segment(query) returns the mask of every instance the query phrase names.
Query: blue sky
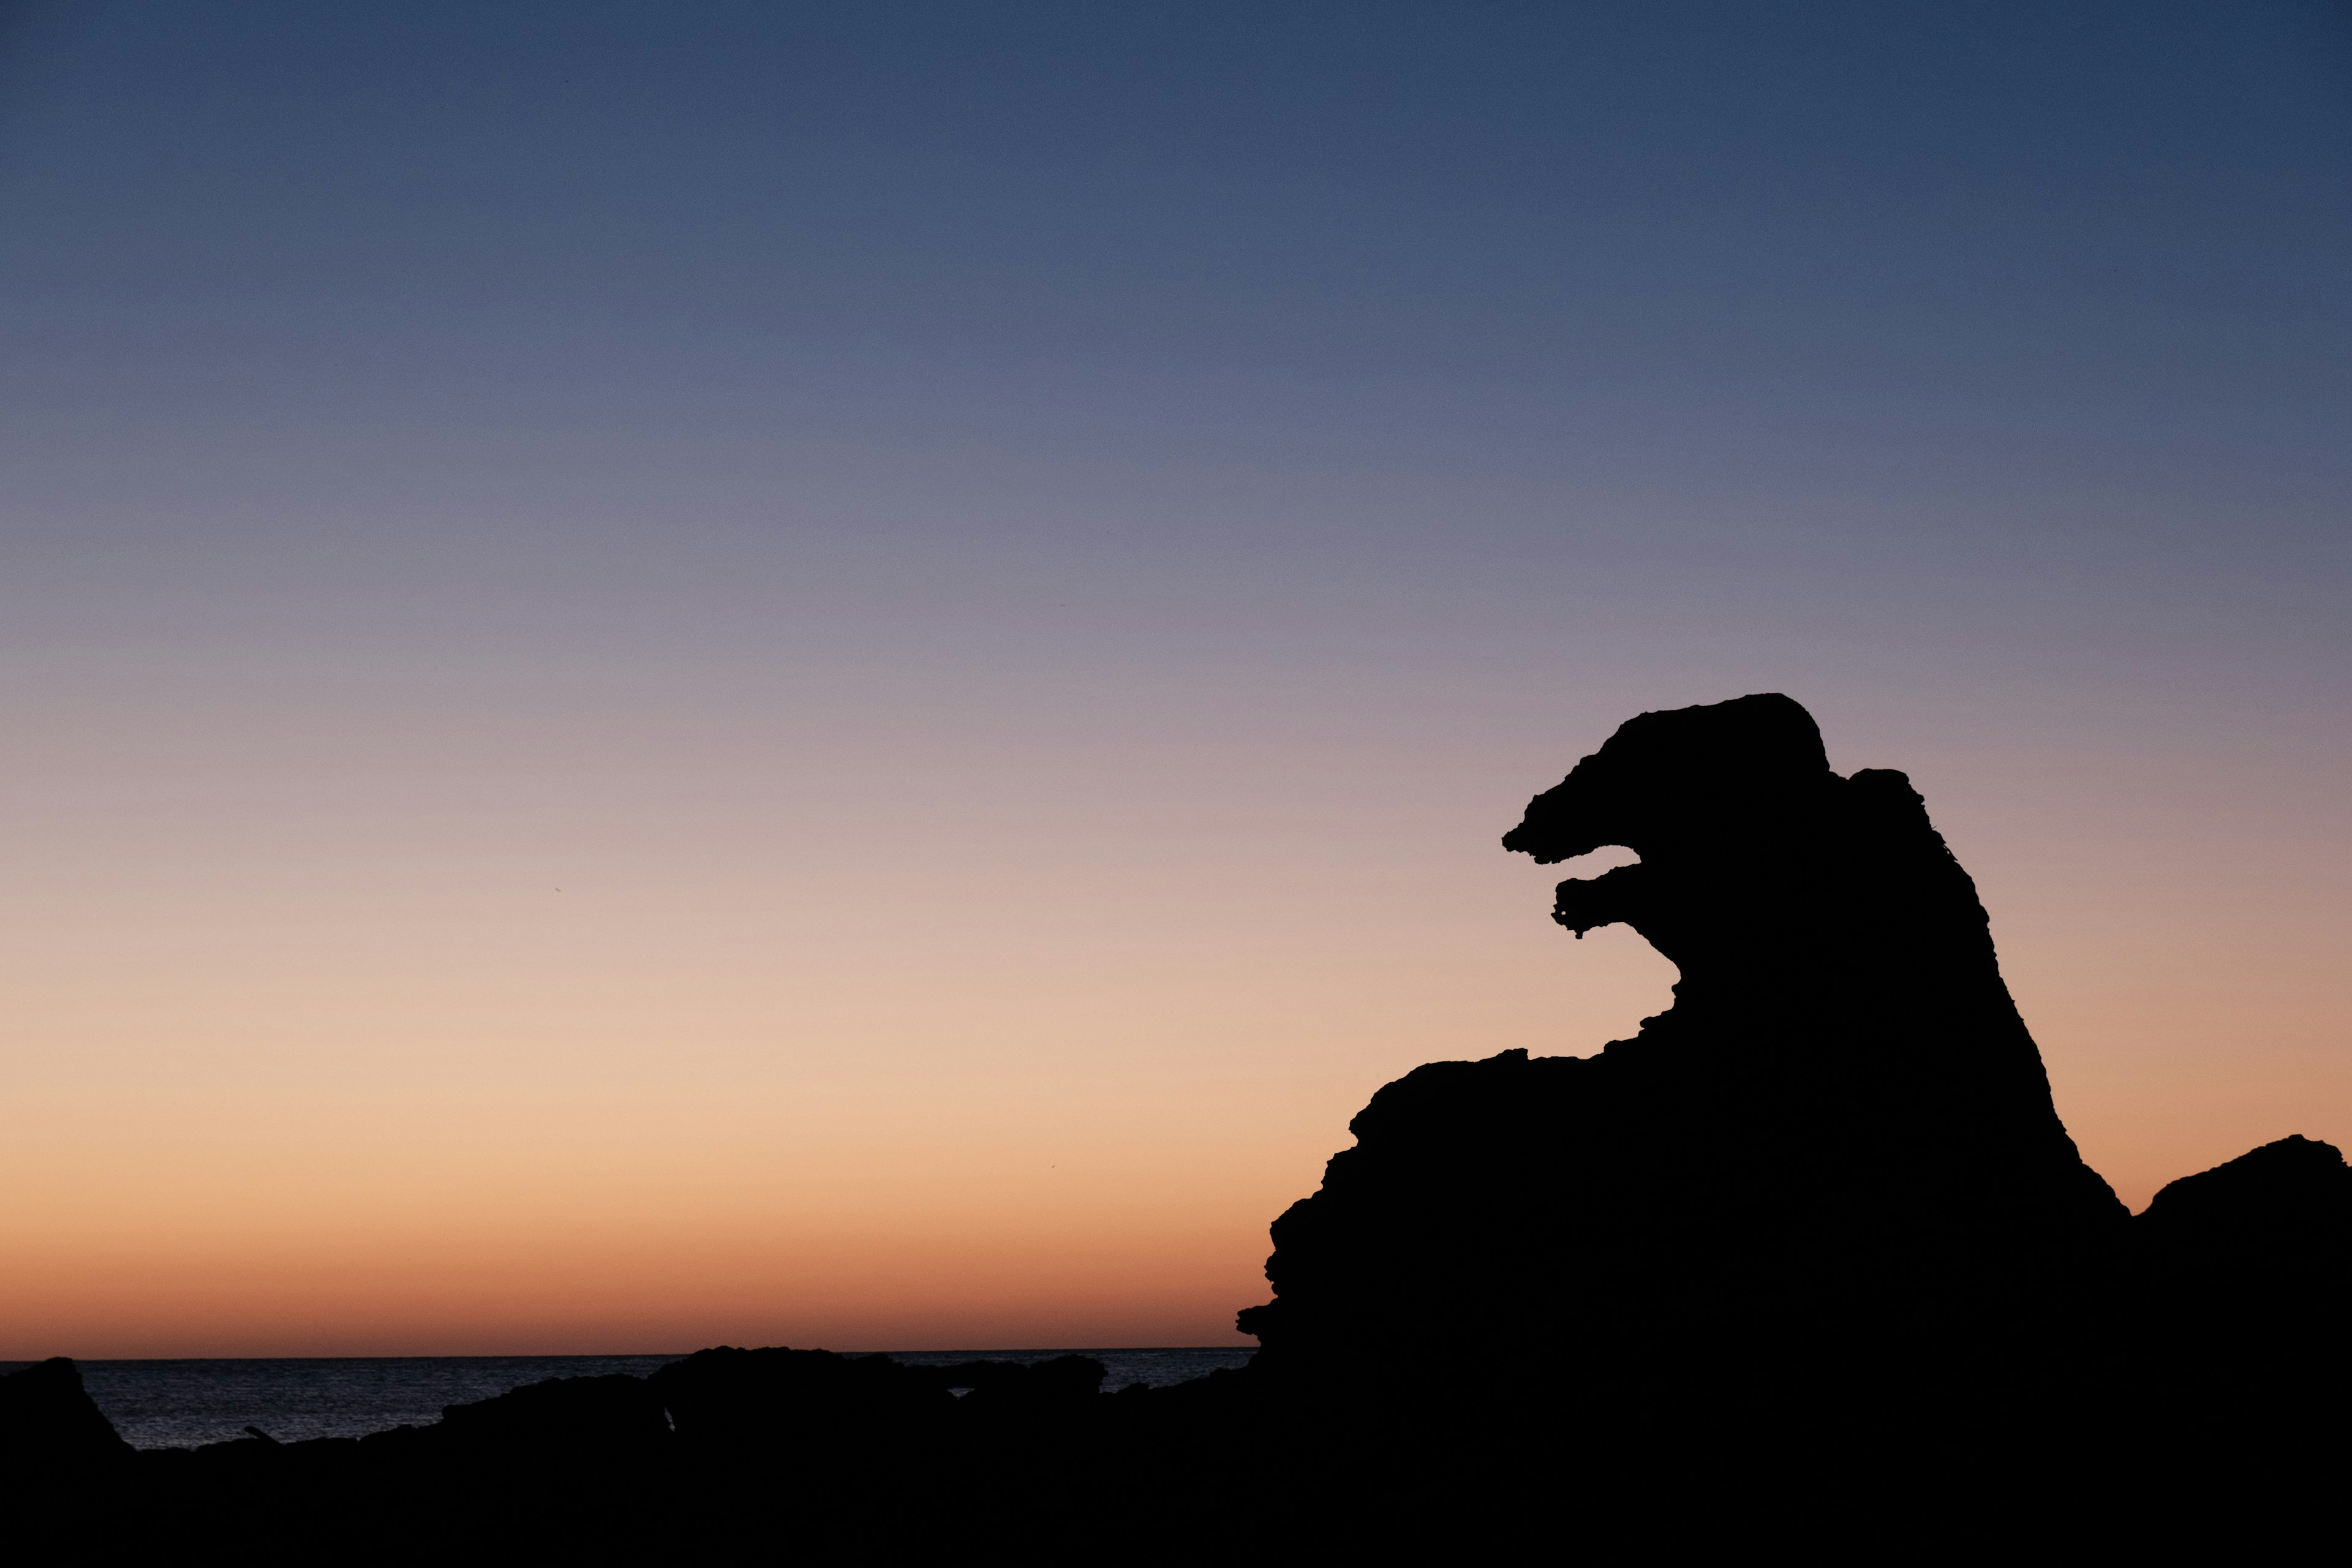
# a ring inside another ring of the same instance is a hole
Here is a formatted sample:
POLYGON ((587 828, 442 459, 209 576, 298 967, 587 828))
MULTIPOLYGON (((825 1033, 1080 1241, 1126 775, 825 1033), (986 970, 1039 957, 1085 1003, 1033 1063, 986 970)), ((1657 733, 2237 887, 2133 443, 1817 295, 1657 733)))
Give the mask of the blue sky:
MULTIPOLYGON (((2286 1131, 2352 1135, 2344 965, 2352 635, 2352 21, 2299 4, 1343 5, 164 5, 93 0, 0 12, 0 796, 15 881, 0 920, 26 952, 5 1040, 54 1171, 107 1169, 126 1094, 164 1121, 197 1103, 257 1148, 283 1123, 366 1128, 387 1083, 445 1148, 547 1063, 629 1094, 856 1121, 884 1106, 1005 1106, 998 1159, 1040 1137, 1024 1104, 1136 1127, 1136 1190, 1242 1171, 1188 1214, 1240 1273, 1373 1086, 1431 1056, 1591 1047, 1663 1003, 1668 973, 1637 943, 1553 944, 1540 879, 1492 847, 1522 803, 1636 710, 1782 689, 1815 710, 1837 765, 1907 767, 1981 885, 2071 1124, 2126 1194, 2286 1131), (597 886, 631 893, 542 935, 515 889, 597 886)), ((543 1128, 556 1168, 606 1110, 543 1128)), ((286 1155, 331 1190, 335 1154, 286 1155)))

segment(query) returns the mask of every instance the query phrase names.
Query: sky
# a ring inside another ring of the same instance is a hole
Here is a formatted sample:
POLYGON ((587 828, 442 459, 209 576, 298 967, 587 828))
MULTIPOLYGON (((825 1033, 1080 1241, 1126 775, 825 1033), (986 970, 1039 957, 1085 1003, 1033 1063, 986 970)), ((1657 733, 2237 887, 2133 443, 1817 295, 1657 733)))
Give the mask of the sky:
POLYGON ((627 1352, 735 1342, 888 1350, 1240 1343, 1276 1213, 1309 1191, 1370 1092, 1426 1059, 1591 1052, 1667 1005, 1673 968, 1623 927, 1573 942, 1545 918, 1558 873, 1496 847, 1524 805, 1634 712, 1780 689, 1820 719, 1834 767, 1905 769, 1976 882, 2068 1128, 2126 1202, 2288 1132, 2352 1143, 2352 18, 2326 4, 782 5, 79 2, 0 8, 0 1356, 627 1352))

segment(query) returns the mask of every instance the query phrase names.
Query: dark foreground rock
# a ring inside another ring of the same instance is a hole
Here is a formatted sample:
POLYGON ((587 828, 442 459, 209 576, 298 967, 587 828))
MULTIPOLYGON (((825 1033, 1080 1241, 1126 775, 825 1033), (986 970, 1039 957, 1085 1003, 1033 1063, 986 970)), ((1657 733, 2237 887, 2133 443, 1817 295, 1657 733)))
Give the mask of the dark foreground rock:
POLYGON ((75 1471, 109 1465, 128 1457, 130 1449, 86 1392, 78 1369, 71 1360, 60 1356, 0 1377, 0 1474, 23 1485, 47 1471, 75 1471))
POLYGON ((60 1361, 0 1381, 13 1542, 45 1561, 824 1563, 983 1562, 1189 1563, 1696 1556, 1771 1550, 1890 1557, 2147 1552, 2248 1555, 2333 1531, 2347 1457, 2352 1173, 2333 1146, 2291 1137, 2169 1186, 2136 1219, 2081 1160, 2056 1113, 2037 1050, 2005 989, 1977 894, 1899 773, 1832 773, 1810 716, 1785 697, 1757 697, 1635 719, 1531 806, 1505 844, 1549 863, 1622 844, 1641 864, 1560 885, 1555 918, 1576 931, 1628 921, 1681 967, 1674 1007, 1591 1058, 1502 1056, 1425 1066, 1378 1092, 1317 1193, 1276 1222, 1272 1301, 1242 1314, 1265 1347, 1251 1368, 1167 1389, 1101 1393, 1102 1366, 1084 1358, 931 1368, 802 1349, 709 1349, 653 1374, 550 1381, 369 1438, 127 1454, 60 1361))

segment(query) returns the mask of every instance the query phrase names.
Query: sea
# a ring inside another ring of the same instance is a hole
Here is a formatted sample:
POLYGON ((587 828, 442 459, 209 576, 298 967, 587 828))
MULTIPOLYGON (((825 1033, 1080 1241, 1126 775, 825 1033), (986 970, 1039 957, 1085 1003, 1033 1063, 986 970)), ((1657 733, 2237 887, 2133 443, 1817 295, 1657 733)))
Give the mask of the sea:
MULTIPOLYGON (((86 1389, 121 1436, 136 1448, 184 1447, 240 1438, 257 1431, 282 1442, 332 1436, 358 1436, 405 1424, 420 1426, 440 1420, 443 1406, 487 1399, 542 1379, 621 1373, 641 1376, 683 1355, 649 1355, 78 1361, 86 1389)), ((888 1352, 901 1363, 941 1365, 982 1359, 1029 1363, 1073 1353, 1092 1357, 1107 1366, 1106 1392, 1137 1384, 1164 1386, 1248 1363, 1255 1348, 1178 1348, 888 1352)), ((0 1362, 0 1373, 19 1370, 30 1363, 0 1362)))

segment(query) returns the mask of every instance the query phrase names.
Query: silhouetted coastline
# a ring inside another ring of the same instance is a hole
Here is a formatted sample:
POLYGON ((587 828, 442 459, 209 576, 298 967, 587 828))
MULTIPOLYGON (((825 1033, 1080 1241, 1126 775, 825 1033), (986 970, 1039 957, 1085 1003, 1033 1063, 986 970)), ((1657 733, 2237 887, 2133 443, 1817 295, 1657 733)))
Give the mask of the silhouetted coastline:
POLYGON ((1832 773, 1811 715, 1769 694, 1635 718, 1531 805, 1504 844, 1549 864, 1622 844, 1641 864, 1560 885, 1554 918, 1575 931, 1625 921, 1681 967, 1673 1007, 1592 1057, 1433 1062, 1378 1092, 1314 1194, 1274 1223, 1273 1300, 1241 1314, 1265 1348, 1248 1370, 1110 1394, 1090 1359, 935 1366, 788 1348, 705 1350, 650 1373, 554 1379, 371 1436, 132 1452, 60 1360, 0 1379, 0 1460, 21 1496, 18 1530, 58 1554, 325 1561, 1012 1558, 1130 1562, 1789 1547, 1886 1553, 2256 1545, 2330 1521, 2346 1456, 2346 1287, 2352 1282, 2352 1171, 2333 1146, 2290 1136, 2168 1186, 2135 1218, 2078 1156, 2001 975, 1977 893, 1900 773, 1832 773))
MULTIPOLYGON (((551 1378, 625 1374, 643 1377, 689 1352, 646 1354, 479 1356, 298 1357, 88 1360, 78 1363, 87 1391, 121 1436, 135 1448, 193 1447, 242 1437, 253 1426, 285 1443, 318 1437, 358 1437, 402 1425, 428 1426, 449 1405, 480 1402, 551 1378)), ((893 1359, 921 1366, 945 1366, 979 1360, 1043 1361, 1076 1352, 1104 1363, 1107 1388, 1139 1382, 1160 1387, 1247 1364, 1256 1347, 1236 1343, 1228 1347, 1152 1347, 892 1352, 893 1359)), ((0 1377, 33 1363, 0 1361, 0 1377)))

